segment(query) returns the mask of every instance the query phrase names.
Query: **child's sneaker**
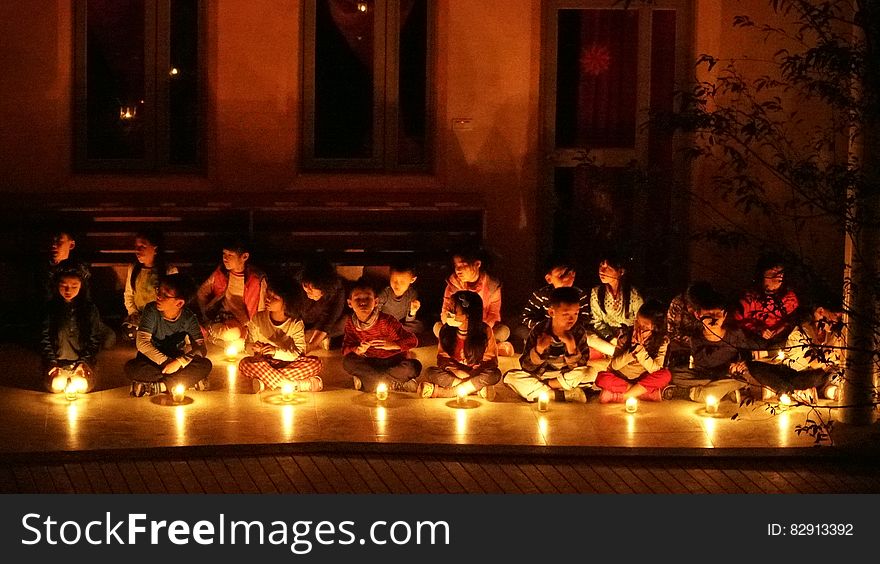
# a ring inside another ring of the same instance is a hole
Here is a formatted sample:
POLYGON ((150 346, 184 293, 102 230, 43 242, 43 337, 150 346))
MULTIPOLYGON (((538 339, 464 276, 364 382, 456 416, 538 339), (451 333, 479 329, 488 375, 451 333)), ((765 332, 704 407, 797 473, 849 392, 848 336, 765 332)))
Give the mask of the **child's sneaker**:
POLYGON ((258 394, 262 392, 266 389, 264 382, 257 378, 251 378, 251 389, 254 394, 258 394))
POLYGON ((640 400, 658 402, 662 401, 662 393, 660 388, 654 388, 653 390, 643 393, 639 398, 640 400))
POLYGON ((325 337, 320 343, 320 347, 322 350, 329 351, 330 349, 330 339, 329 337, 325 337))
POLYGON ((599 401, 601 404, 614 403, 624 403, 623 394, 619 393, 612 392, 608 390, 603 389, 599 395, 599 401))
POLYGON ((302 380, 297 380, 297 384, 299 391, 306 392, 317 392, 323 390, 323 380, 319 377, 310 377, 302 380))
POLYGON ((359 391, 363 389, 363 385, 362 382, 359 377, 356 376, 352 376, 353 387, 354 389, 359 391))
POLYGON ((206 391, 210 390, 210 383, 208 377, 198 381, 193 387, 194 390, 199 391, 206 391))
POLYGON ((563 397, 565 402, 587 403, 587 399, 585 391, 581 388, 577 387, 572 389, 563 391, 563 397))
POLYGON ((429 382, 423 382, 418 385, 417 392, 418 396, 422 398, 432 398, 434 391, 435 387, 433 383, 429 382))
POLYGON ((419 383, 415 379, 411 379, 406 381, 402 381, 391 379, 391 389, 395 391, 399 391, 412 393, 417 391, 419 387, 419 383))
POLYGON ((497 394, 497 390, 496 390, 494 385, 489 385, 482 388, 477 392, 480 397, 490 402, 494 401, 497 394))
POLYGON ((676 391, 676 385, 668 385, 663 388, 661 393, 662 399, 668 401, 674 399, 676 391))
POLYGON ((130 397, 143 397, 146 392, 146 383, 139 381, 135 380, 131 382, 130 391, 130 397))

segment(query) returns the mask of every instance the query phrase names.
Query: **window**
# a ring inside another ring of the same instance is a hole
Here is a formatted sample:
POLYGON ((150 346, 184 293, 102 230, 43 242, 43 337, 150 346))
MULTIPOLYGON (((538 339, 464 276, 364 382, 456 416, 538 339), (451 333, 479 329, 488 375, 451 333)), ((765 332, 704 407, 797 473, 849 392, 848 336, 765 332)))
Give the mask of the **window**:
POLYGON ((80 170, 102 170, 186 171, 195 169, 199 164, 202 116, 200 65, 200 27, 201 13, 199 0, 76 0, 75 8, 75 163, 80 170))
POLYGON ((309 0, 305 6, 304 56, 303 163, 305 168, 319 169, 424 170, 428 164, 431 121, 429 85, 430 81, 431 3, 427 0, 309 0))

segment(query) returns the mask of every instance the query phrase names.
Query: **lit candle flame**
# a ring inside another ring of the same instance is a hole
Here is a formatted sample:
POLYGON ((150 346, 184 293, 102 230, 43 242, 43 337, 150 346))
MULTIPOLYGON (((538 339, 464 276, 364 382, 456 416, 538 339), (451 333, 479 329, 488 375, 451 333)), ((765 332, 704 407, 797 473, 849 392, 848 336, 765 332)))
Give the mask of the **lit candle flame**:
POLYGON ((184 385, 178 384, 173 387, 172 392, 172 398, 175 403, 180 403, 184 401, 186 389, 184 385))
POLYGON ((295 390, 295 386, 291 382, 287 382, 282 385, 281 389, 282 401, 291 401, 293 398, 295 390))
POLYGON ((638 402, 637 398, 631 397, 626 400, 625 404, 627 413, 636 413, 638 406, 638 402))
POLYGON ((462 386, 458 386, 456 389, 458 406, 465 405, 466 402, 467 392, 462 386))
POLYGON ((375 393, 377 400, 382 401, 386 400, 388 397, 388 387, 386 383, 381 383, 377 385, 375 393))
POLYGON ((538 402, 538 411, 543 412, 547 411, 549 402, 549 395, 546 391, 542 391, 539 395, 537 402, 538 402))
POLYGON ((719 400, 716 396, 712 395, 708 395, 706 398, 706 412, 710 414, 714 414, 718 412, 719 404, 719 400))
POLYGON ((785 406, 789 406, 793 404, 791 397, 787 394, 780 394, 779 399, 780 403, 785 406))

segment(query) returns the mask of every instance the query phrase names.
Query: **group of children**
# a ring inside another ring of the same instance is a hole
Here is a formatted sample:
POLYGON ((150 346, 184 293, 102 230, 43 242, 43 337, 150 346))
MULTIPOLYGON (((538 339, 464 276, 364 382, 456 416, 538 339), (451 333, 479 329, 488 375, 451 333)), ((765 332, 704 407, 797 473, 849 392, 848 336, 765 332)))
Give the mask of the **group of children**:
MULTIPOLYGON (((206 346, 245 341, 248 355, 238 364, 246 392, 291 386, 300 391, 322 391, 322 359, 309 353, 341 341, 343 365, 355 389, 372 392, 380 385, 428 398, 478 394, 491 401, 501 381, 529 402, 544 394, 559 401, 587 402, 588 393, 597 392, 599 403, 623 402, 632 397, 656 402, 678 396, 701 402, 709 395, 737 399, 742 391, 793 395, 805 400, 814 400, 819 388, 831 398, 843 348, 840 304, 828 299, 814 305, 804 319, 798 319, 799 300, 787 284, 781 259, 761 259, 756 287, 745 292, 735 308, 706 282, 696 282, 668 305, 645 299, 629 282, 627 262, 609 255, 598 264, 599 284, 587 292, 574 285, 576 273, 570 263, 561 260, 548 265, 545 286, 533 292, 513 330, 501 323, 501 283, 484 270, 482 256, 466 250, 454 254, 435 334, 438 340, 436 366, 424 367, 409 352, 425 339, 413 266, 392 266, 387 287, 379 292, 364 278, 346 286, 328 261, 307 261, 296 277, 268 276, 249 264, 250 248, 242 240, 224 243, 221 263, 197 289, 163 259, 161 233, 143 232, 135 237, 135 260, 125 277, 123 332, 133 340, 138 354, 124 365, 132 397, 150 396, 167 392, 178 385, 207 390, 211 366, 206 346), (501 374, 497 356, 512 354, 521 347, 520 368, 501 374), (762 359, 757 351, 780 351, 762 359)), ((76 241, 70 233, 60 233, 54 238, 46 285, 51 294, 47 302, 42 339, 48 389, 58 393, 71 388, 84 393, 94 387, 96 354, 108 343, 107 330, 88 294, 89 268, 70 257, 76 241)))

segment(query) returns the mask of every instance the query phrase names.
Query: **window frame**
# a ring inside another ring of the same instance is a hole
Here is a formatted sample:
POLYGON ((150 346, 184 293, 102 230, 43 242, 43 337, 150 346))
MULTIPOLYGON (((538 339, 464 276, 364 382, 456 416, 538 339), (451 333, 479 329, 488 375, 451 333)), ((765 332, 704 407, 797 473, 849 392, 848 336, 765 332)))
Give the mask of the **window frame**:
POLYGON ((88 158, 87 30, 88 12, 88 0, 74 0, 74 89, 73 144, 74 170, 84 172, 122 172, 203 173, 206 116, 207 66, 205 58, 206 4, 204 0, 196 0, 198 19, 197 45, 198 73, 197 147, 196 162, 190 165, 170 164, 170 80, 168 71, 171 67, 171 0, 146 0, 144 18, 144 156, 140 158, 88 158))
POLYGON ((425 101, 425 160, 421 164, 398 164, 399 96, 399 47, 400 31, 399 2, 394 0, 373 0, 371 4, 374 10, 374 55, 373 66, 374 80, 373 103, 373 150, 370 158, 325 158, 315 156, 316 64, 316 26, 317 0, 303 1, 302 65, 302 129, 300 166, 308 171, 425 172, 430 170, 434 160, 435 128, 434 79, 436 49, 432 49, 436 34, 436 3, 427 0, 426 68, 425 101), (394 27, 389 34, 390 22, 394 27))

